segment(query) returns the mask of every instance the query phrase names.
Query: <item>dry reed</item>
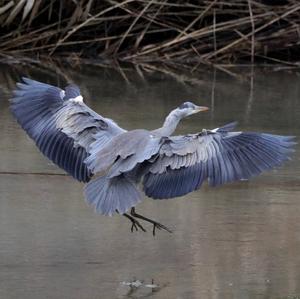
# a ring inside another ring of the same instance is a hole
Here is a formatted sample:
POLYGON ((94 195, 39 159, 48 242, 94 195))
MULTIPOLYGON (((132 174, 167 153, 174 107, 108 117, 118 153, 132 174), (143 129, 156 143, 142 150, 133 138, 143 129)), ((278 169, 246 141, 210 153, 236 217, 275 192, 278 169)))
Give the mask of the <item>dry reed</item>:
POLYGON ((300 1, 296 0, 259 1, 247 0, 205 0, 201 1, 185 0, 127 0, 123 1, 107 0, 70 0, 66 1, 54 0, 48 1, 36 0, 0 1, 0 53, 1 57, 20 56, 40 57, 38 56, 93 58, 103 62, 120 61, 149 64, 154 62, 163 63, 184 63, 191 66, 197 63, 214 64, 231 64, 237 62, 273 61, 282 63, 298 65, 299 47, 300 1))

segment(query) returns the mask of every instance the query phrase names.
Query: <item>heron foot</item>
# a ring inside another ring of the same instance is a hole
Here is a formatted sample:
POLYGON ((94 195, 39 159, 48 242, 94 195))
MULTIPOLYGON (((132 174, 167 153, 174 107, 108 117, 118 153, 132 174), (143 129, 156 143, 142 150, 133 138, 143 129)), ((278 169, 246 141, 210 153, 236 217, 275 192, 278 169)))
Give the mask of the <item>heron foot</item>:
POLYGON ((153 236, 155 236, 156 230, 156 229, 161 230, 166 230, 167 232, 172 233, 172 231, 168 228, 160 223, 151 219, 145 217, 141 215, 136 213, 134 206, 132 209, 131 207, 131 211, 130 213, 133 217, 141 219, 150 223, 153 225, 153 231, 152 229, 153 236))
POLYGON ((131 228, 131 232, 133 232, 135 228, 135 231, 138 231, 140 229, 144 232, 146 232, 146 228, 145 230, 144 227, 140 224, 138 220, 137 220, 133 217, 125 213, 123 215, 130 220, 132 224, 131 228))

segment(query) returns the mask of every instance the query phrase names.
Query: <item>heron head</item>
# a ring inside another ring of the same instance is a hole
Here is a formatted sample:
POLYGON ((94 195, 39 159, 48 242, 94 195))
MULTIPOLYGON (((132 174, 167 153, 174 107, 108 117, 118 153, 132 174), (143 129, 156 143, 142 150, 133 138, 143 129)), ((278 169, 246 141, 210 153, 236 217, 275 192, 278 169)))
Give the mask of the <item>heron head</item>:
POLYGON ((179 114, 182 118, 202 111, 206 111, 210 109, 208 107, 195 105, 194 103, 190 102, 183 102, 177 109, 179 114))

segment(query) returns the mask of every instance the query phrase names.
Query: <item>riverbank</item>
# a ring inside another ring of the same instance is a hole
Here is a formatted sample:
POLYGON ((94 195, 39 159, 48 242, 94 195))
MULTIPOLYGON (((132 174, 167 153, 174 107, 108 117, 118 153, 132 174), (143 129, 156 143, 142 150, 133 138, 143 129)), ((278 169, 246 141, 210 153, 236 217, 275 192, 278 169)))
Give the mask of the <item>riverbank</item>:
POLYGON ((33 59, 62 57, 74 61, 84 59, 95 59, 104 64, 129 62, 134 63, 154 63, 195 65, 200 64, 236 64, 273 63, 298 66, 300 50, 299 43, 300 5, 299 1, 254 1, 250 0, 236 1, 217 1, 213 0, 201 1, 156 0, 96 1, 62 1, 55 0, 47 2, 35 1, 21 1, 15 5, 11 1, 0 8, 0 25, 2 33, 0 37, 0 55, 4 60, 8 57, 29 57, 33 59))

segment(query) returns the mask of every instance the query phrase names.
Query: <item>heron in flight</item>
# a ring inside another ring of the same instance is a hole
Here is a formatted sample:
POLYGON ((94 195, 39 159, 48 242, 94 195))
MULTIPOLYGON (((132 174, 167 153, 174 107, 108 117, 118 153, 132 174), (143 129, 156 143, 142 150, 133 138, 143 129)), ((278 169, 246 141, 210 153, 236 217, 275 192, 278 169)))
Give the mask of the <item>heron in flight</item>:
POLYGON ((280 165, 288 159, 294 144, 293 137, 263 133, 234 131, 236 122, 211 130, 203 130, 197 133, 178 136, 172 135, 181 119, 196 113, 208 110, 208 107, 198 106, 190 102, 185 102, 168 114, 161 128, 153 130, 138 129, 129 131, 122 128, 115 122, 98 114, 86 105, 78 87, 72 83, 63 89, 23 77, 23 83, 18 83, 11 102, 11 111, 21 126, 34 141, 41 152, 56 164, 79 181, 86 183, 84 192, 87 203, 93 207, 97 213, 105 215, 121 214, 128 218, 132 223, 131 230, 145 230, 140 222, 147 221, 153 225, 153 235, 158 228, 171 232, 167 227, 136 212, 135 207, 143 198, 141 190, 149 197, 155 199, 168 199, 185 195, 200 188, 203 182, 207 180, 210 186, 216 186, 230 182, 249 178, 280 165))

